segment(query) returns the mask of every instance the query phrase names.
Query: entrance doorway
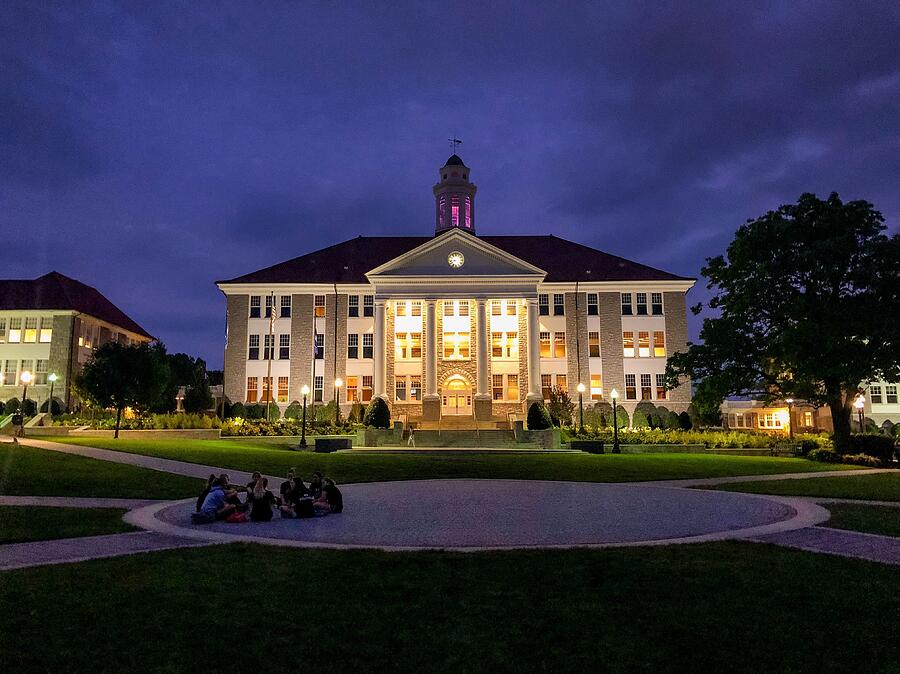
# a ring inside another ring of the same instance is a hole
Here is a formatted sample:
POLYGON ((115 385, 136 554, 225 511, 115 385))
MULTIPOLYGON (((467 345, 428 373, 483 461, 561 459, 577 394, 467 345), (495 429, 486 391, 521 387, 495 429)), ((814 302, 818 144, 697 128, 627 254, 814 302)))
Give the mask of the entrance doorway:
POLYGON ((442 391, 442 415, 464 415, 471 416, 472 412, 472 393, 471 388, 467 382, 460 377, 454 377, 449 380, 442 391))

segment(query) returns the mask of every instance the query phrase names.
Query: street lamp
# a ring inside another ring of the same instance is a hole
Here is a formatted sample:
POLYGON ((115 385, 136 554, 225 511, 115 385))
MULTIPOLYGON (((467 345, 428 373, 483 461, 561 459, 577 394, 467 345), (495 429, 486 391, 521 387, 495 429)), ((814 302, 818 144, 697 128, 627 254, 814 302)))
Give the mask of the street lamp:
POLYGON ((55 382, 59 379, 56 373, 52 373, 48 376, 48 380, 50 383, 50 391, 48 401, 48 412, 52 419, 52 413, 53 391, 55 382))
POLYGON ((577 389, 579 396, 579 433, 584 434, 583 406, 583 394, 585 391, 585 386, 582 382, 577 385, 577 389))
POLYGON ((21 406, 20 413, 22 416, 22 424, 20 428, 20 436, 24 437, 24 420, 27 388, 32 380, 32 374, 26 370, 20 374, 20 380, 23 386, 22 404, 21 406))
POLYGON ((792 407, 794 402, 793 398, 787 398, 785 401, 787 405, 788 409, 788 414, 789 436, 791 442, 795 441, 794 440, 794 433, 793 424, 792 407))
POLYGON ((335 413, 335 427, 340 423, 340 412, 338 400, 338 392, 343 384, 343 380, 340 378, 336 378, 334 384, 334 391, 335 413))
POLYGON ((617 410, 617 400, 619 395, 615 388, 609 393, 613 403, 613 416, 614 436, 614 440, 612 452, 616 454, 621 452, 619 444, 618 435, 617 410))
POLYGON ((857 410, 859 419, 860 434, 864 432, 864 414, 865 398, 861 393, 856 400, 854 405, 857 410))
POLYGON ((301 391, 303 398, 302 424, 301 435, 301 439, 299 445, 300 448, 306 448, 307 446, 305 435, 306 425, 306 419, 307 397, 310 391, 309 386, 304 384, 302 387, 301 391))

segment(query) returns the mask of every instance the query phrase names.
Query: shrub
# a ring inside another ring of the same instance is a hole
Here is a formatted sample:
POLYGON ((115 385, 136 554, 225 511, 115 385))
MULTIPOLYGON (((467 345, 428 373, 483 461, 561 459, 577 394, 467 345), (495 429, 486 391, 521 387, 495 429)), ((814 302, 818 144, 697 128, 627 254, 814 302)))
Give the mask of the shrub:
POLYGON ((335 416, 335 410, 336 404, 333 400, 316 408, 315 421, 322 423, 333 423, 335 416))
POLYGON ((20 402, 18 398, 12 398, 8 400, 5 406, 5 412, 8 414, 13 414, 19 411, 20 407, 20 402))
POLYGON ((527 426, 529 430, 544 430, 549 429, 552 425, 552 419, 549 411, 543 402, 533 402, 528 410, 527 419, 527 426))
POLYGON ((575 409, 575 404, 569 396, 567 391, 557 386, 550 389, 550 398, 547 405, 547 409, 555 426, 571 425, 575 409))
POLYGON ((23 405, 21 410, 23 415, 27 417, 34 416, 37 412, 37 404, 34 400, 30 399, 26 399, 23 405))
POLYGON ((676 430, 681 429, 680 417, 677 413, 673 411, 669 411, 665 418, 665 428, 672 430, 676 430))
POLYGON ((818 444, 813 440, 806 439, 800 440, 797 444, 797 449, 799 454, 803 456, 807 455, 812 451, 818 449, 818 444))
POLYGON ((632 427, 638 429, 645 428, 649 428, 650 424, 647 415, 643 409, 637 408, 634 413, 632 417, 632 427))
POLYGON ((620 429, 627 428, 629 424, 630 419, 627 411, 623 407, 619 406, 616 412, 616 426, 620 429))
POLYGON ((2 401, 0 401, 0 416, 4 415, 5 413, 5 403, 2 401))
MULTIPOLYGON (((59 416, 62 412, 62 407, 59 401, 54 397, 50 406, 51 416, 59 416)), ((40 407, 40 412, 45 413, 48 411, 48 402, 44 401, 40 407)))
POLYGON ((851 454, 865 454, 876 458, 884 464, 888 464, 892 461, 894 452, 894 442, 892 438, 882 435, 862 434, 864 435, 857 434, 850 437, 849 449, 851 454))
POLYGON ((348 415, 348 423, 363 423, 364 421, 366 408, 359 402, 354 402, 348 415))
POLYGON ((836 463, 840 462, 840 455, 833 450, 820 448, 811 450, 808 454, 807 458, 814 461, 829 463, 836 463))
POLYGON ((281 411, 277 404, 273 402, 269 402, 267 406, 268 407, 267 412, 268 412, 267 417, 270 421, 277 421, 281 419, 281 411))
POLYGON ((652 414, 648 414, 648 421, 651 429, 661 428, 665 428, 666 424, 666 420, 670 410, 663 406, 656 406, 652 414))
POLYGON ((585 410, 585 424, 596 428, 611 427, 612 409, 611 405, 606 402, 598 402, 585 410))
POLYGON ((364 424, 375 428, 386 429, 390 427, 390 410, 385 400, 380 397, 375 397, 369 404, 364 415, 364 424))
POLYGON ((678 415, 679 425, 682 430, 691 430, 693 427, 693 423, 690 416, 688 412, 684 411, 678 415))
POLYGON ((245 415, 247 419, 264 419, 266 410, 264 405, 256 403, 257 404, 246 405, 246 413, 245 415))
POLYGON ((872 467, 877 467, 883 464, 876 456, 873 456, 866 454, 848 454, 841 456, 841 463, 872 467))
POLYGON ((287 421, 287 419, 302 419, 303 413, 303 405, 297 401, 292 401, 286 409, 284 413, 284 417, 287 421))

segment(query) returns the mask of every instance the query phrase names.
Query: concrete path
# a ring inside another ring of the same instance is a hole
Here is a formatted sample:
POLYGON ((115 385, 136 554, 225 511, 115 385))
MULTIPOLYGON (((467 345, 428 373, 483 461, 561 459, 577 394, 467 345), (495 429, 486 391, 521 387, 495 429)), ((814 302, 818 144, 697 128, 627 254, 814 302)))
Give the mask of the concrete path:
POLYGON ((131 510, 162 502, 158 500, 142 499, 98 498, 35 496, 0 496, 0 506, 39 506, 81 508, 109 508, 131 510))
POLYGON ((824 527, 812 527, 756 537, 750 540, 795 548, 808 551, 848 557, 854 557, 887 564, 900 565, 900 538, 891 537, 824 527))
POLYGON ((146 531, 130 533, 21 543, 0 546, 0 571, 42 565, 79 562, 94 559, 185 547, 194 547, 210 545, 212 541, 201 541, 146 531))
POLYGON ((711 486, 734 483, 770 481, 793 479, 806 479, 824 477, 846 477, 884 473, 896 473, 896 469, 884 468, 833 470, 829 471, 796 473, 788 473, 764 475, 753 475, 701 478, 694 478, 641 482, 633 484, 679 487, 690 487, 711 486))

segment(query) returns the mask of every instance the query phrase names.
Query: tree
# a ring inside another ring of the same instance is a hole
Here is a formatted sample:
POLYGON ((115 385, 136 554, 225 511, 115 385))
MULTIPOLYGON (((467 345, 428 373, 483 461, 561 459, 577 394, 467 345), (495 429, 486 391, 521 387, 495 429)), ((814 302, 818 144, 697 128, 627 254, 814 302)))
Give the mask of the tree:
POLYGON ((835 192, 825 200, 804 193, 795 204, 784 205, 740 227, 725 256, 710 258, 702 271, 713 294, 707 306, 718 315, 705 318, 700 335, 703 344, 690 344, 687 352, 673 355, 667 364, 667 384, 675 386, 686 376, 699 381, 708 396, 752 395, 768 401, 791 397, 829 406, 833 420, 835 448, 842 453, 849 450, 851 407, 862 382, 873 379, 900 379, 900 235, 885 236, 882 215, 866 201, 842 202, 835 192))
MULTIPOLYGON (((195 358, 183 353, 165 355, 169 370, 169 378, 163 394, 160 399, 154 406, 154 412, 173 412, 176 408, 176 395, 182 386, 185 390, 185 396, 182 403, 185 411, 190 412, 204 412, 213 406, 214 400, 210 392, 210 387, 205 361, 200 358, 195 358)), ((159 347, 164 351, 165 347, 160 343, 159 347)))
POLYGON ((527 417, 527 428, 530 430, 545 430, 551 428, 552 424, 551 416, 543 402, 537 401, 531 404, 528 410, 527 417))
POLYGON ((557 386, 550 389, 550 397, 547 406, 548 410, 553 422, 556 426, 571 425, 575 409, 575 404, 570 398, 567 391, 557 386))
POLYGON ((384 399, 380 397, 375 397, 369 404, 364 415, 364 424, 375 428, 386 429, 390 427, 390 410, 384 399))
POLYGON ((127 406, 145 411, 158 403, 164 392, 169 378, 169 370, 166 361, 164 348, 157 344, 147 344, 127 346, 114 342, 108 342, 97 349, 75 378, 74 383, 79 396, 101 407, 113 407, 116 411, 115 437, 118 438, 122 413, 127 406))

